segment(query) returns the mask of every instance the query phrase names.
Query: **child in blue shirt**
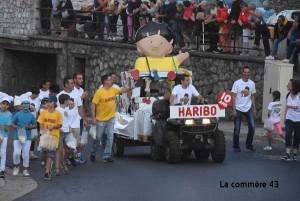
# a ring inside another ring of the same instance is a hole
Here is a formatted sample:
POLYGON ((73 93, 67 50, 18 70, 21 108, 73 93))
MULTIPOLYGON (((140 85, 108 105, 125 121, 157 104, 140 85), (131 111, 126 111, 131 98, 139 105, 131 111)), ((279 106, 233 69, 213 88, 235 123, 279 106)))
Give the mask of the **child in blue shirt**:
POLYGON ((7 141, 9 133, 9 127, 10 129, 12 115, 8 110, 8 109, 10 106, 10 99, 9 97, 5 97, 1 99, 1 103, 0 120, 0 155, 1 159, 0 164, 0 178, 5 178, 4 174, 5 172, 6 157, 7 141))
POLYGON ((30 111, 30 102, 26 101, 21 102, 22 110, 15 114, 12 121, 12 126, 15 130, 14 131, 14 144, 13 161, 15 165, 14 169, 13 170, 13 175, 18 175, 19 171, 19 167, 21 151, 22 151, 23 165, 24 169, 23 172, 23 176, 30 176, 28 171, 29 163, 29 152, 31 144, 31 130, 36 128, 37 124, 36 120, 34 116, 30 111), (23 143, 18 139, 18 129, 20 129, 21 128, 25 128, 26 132, 26 141, 27 142, 23 143))

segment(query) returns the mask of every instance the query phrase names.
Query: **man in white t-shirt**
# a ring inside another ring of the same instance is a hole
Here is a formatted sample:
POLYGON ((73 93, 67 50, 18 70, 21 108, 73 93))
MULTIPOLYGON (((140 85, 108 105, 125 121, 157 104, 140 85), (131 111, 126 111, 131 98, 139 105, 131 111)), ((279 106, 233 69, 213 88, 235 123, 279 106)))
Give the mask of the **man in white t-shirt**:
POLYGON ((192 96, 197 96, 198 98, 201 102, 206 101, 199 93, 191 83, 190 85, 190 79, 189 75, 183 74, 179 76, 179 81, 181 84, 174 87, 172 91, 172 94, 170 100, 170 106, 174 106, 176 104, 186 105, 190 105, 192 96))
MULTIPOLYGON (((64 90, 60 92, 57 96, 58 100, 61 94, 66 94, 70 96, 69 107, 68 116, 69 114, 71 124, 72 132, 73 136, 76 138, 77 142, 77 156, 81 156, 80 135, 80 120, 79 116, 83 117, 83 125, 87 127, 87 122, 82 104, 81 98, 78 95, 74 90, 74 80, 70 77, 66 77, 63 81, 64 86, 64 90)), ((74 158, 70 153, 69 161, 68 159, 68 164, 72 164, 74 167, 74 158)))
MULTIPOLYGON (((84 99, 88 96, 88 92, 84 92, 83 88, 80 87, 82 86, 84 81, 83 76, 81 73, 76 73, 73 75, 74 87, 73 92, 76 93, 81 100, 83 105, 83 110, 85 118, 86 118, 86 116, 83 101, 84 103, 84 99)), ((80 163, 85 163, 87 162, 82 155, 82 154, 78 155, 77 155, 75 159, 76 160, 80 163)), ((79 114, 78 116, 80 123, 80 135, 82 134, 83 126, 83 121, 79 114)), ((84 147, 81 147, 80 153, 82 153, 82 148, 84 147)))
MULTIPOLYGON (((108 75, 111 77, 112 85, 113 83, 112 87, 117 88, 119 89, 120 87, 114 83, 116 83, 116 74, 114 73, 109 73, 108 75)), ((105 148, 107 139, 107 128, 104 135, 103 133, 103 135, 101 139, 100 143, 103 148, 105 148)), ((99 88, 103 87, 103 86, 102 84, 99 88)))
POLYGON ((256 150, 252 144, 255 131, 254 118, 252 117, 256 116, 256 107, 255 96, 256 92, 255 83, 249 79, 250 75, 250 67, 244 67, 242 73, 242 78, 234 82, 231 92, 232 92, 233 103, 232 105, 233 107, 232 116, 234 116, 234 123, 233 144, 234 152, 241 152, 239 145, 239 138, 242 116, 245 117, 248 123, 248 133, 246 141, 246 148, 252 151, 256 150), (250 107, 253 106, 253 109, 250 107))
POLYGON ((42 81, 42 85, 40 89, 39 98, 41 101, 44 97, 45 98, 49 97, 49 93, 50 81, 46 79, 43 79, 42 81))

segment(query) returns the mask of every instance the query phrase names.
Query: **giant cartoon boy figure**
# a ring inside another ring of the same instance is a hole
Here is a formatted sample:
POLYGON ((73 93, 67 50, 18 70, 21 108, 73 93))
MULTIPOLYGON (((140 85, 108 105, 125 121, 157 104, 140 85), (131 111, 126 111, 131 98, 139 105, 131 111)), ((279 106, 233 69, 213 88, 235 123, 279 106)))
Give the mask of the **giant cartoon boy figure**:
POLYGON ((167 24, 163 23, 150 22, 143 26, 138 30, 136 34, 135 41, 137 46, 137 50, 145 55, 145 57, 141 57, 137 59, 135 65, 135 69, 141 71, 151 71, 155 69, 159 71, 177 71, 180 64, 189 57, 189 53, 183 53, 180 51, 178 55, 170 57, 166 57, 166 55, 171 53, 176 42, 175 39, 176 38, 174 33, 167 24))

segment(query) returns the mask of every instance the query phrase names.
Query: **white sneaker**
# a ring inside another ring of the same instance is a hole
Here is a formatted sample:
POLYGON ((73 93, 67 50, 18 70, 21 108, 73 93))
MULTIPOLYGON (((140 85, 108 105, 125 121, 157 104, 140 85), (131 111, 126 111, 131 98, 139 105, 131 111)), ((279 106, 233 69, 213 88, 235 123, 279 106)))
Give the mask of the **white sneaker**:
POLYGON ((40 146, 39 147, 38 145, 37 150, 39 153, 41 149, 40 150, 40 146))
POLYGON ((282 60, 281 61, 281 62, 288 63, 291 61, 288 59, 284 59, 282 60))
POLYGON ((269 151, 273 150, 272 149, 272 147, 271 146, 268 146, 264 147, 264 150, 269 151))
POLYGON ((41 166, 45 166, 45 165, 44 161, 41 161, 41 166))
POLYGON ((19 168, 15 167, 13 170, 13 174, 14 176, 18 175, 19 171, 19 168))
POLYGON ((23 173, 24 178, 25 177, 29 177, 30 175, 28 171, 29 170, 24 170, 23 173))
POLYGON ((112 40, 115 41, 116 41, 116 37, 113 37, 112 40))
POLYGON ((267 60, 274 60, 274 57, 270 55, 265 58, 267 60))

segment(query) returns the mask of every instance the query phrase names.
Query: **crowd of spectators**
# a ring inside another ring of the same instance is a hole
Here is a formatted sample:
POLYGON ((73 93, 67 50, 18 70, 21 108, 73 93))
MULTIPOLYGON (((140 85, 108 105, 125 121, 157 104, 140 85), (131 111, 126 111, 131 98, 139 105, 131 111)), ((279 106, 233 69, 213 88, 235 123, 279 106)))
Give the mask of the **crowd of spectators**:
MULTIPOLYGON (((176 42, 175 49, 183 49, 187 51, 195 51, 200 50, 199 45, 201 43, 209 44, 209 48, 204 51, 225 54, 229 53, 244 56, 249 56, 249 49, 253 49, 258 51, 258 57, 264 56, 268 59, 274 59, 277 53, 279 43, 287 38, 286 50, 286 61, 292 57, 294 50, 297 46, 296 40, 299 38, 299 31, 297 27, 299 15, 295 15, 295 23, 290 22, 283 16, 277 17, 275 12, 268 0, 263 2, 263 10, 256 7, 255 3, 251 2, 248 4, 241 0, 232 0, 231 11, 226 7, 221 0, 212 0, 199 2, 199 0, 169 0, 167 5, 164 0, 94 0, 93 4, 85 8, 74 11, 71 0, 52 0, 53 1, 42 5, 52 10, 55 31, 55 35, 59 37, 67 37, 68 32, 71 29, 75 30, 79 37, 85 37, 102 40, 117 41, 117 27, 119 16, 122 22, 122 40, 117 42, 133 44, 135 39, 135 32, 149 21, 163 22, 168 24, 174 32, 176 36, 176 42), (250 47, 249 38, 252 34, 255 37, 254 42, 254 46, 250 47), (270 41, 273 48, 271 52, 270 41)), ((48 34, 49 27, 49 23, 42 19, 42 34, 48 34)), ((51 13, 47 10, 42 10, 42 17, 50 17, 51 13)), ((51 0, 40 0, 44 2, 51 0)), ((47 21, 52 18, 46 18, 47 21)))

